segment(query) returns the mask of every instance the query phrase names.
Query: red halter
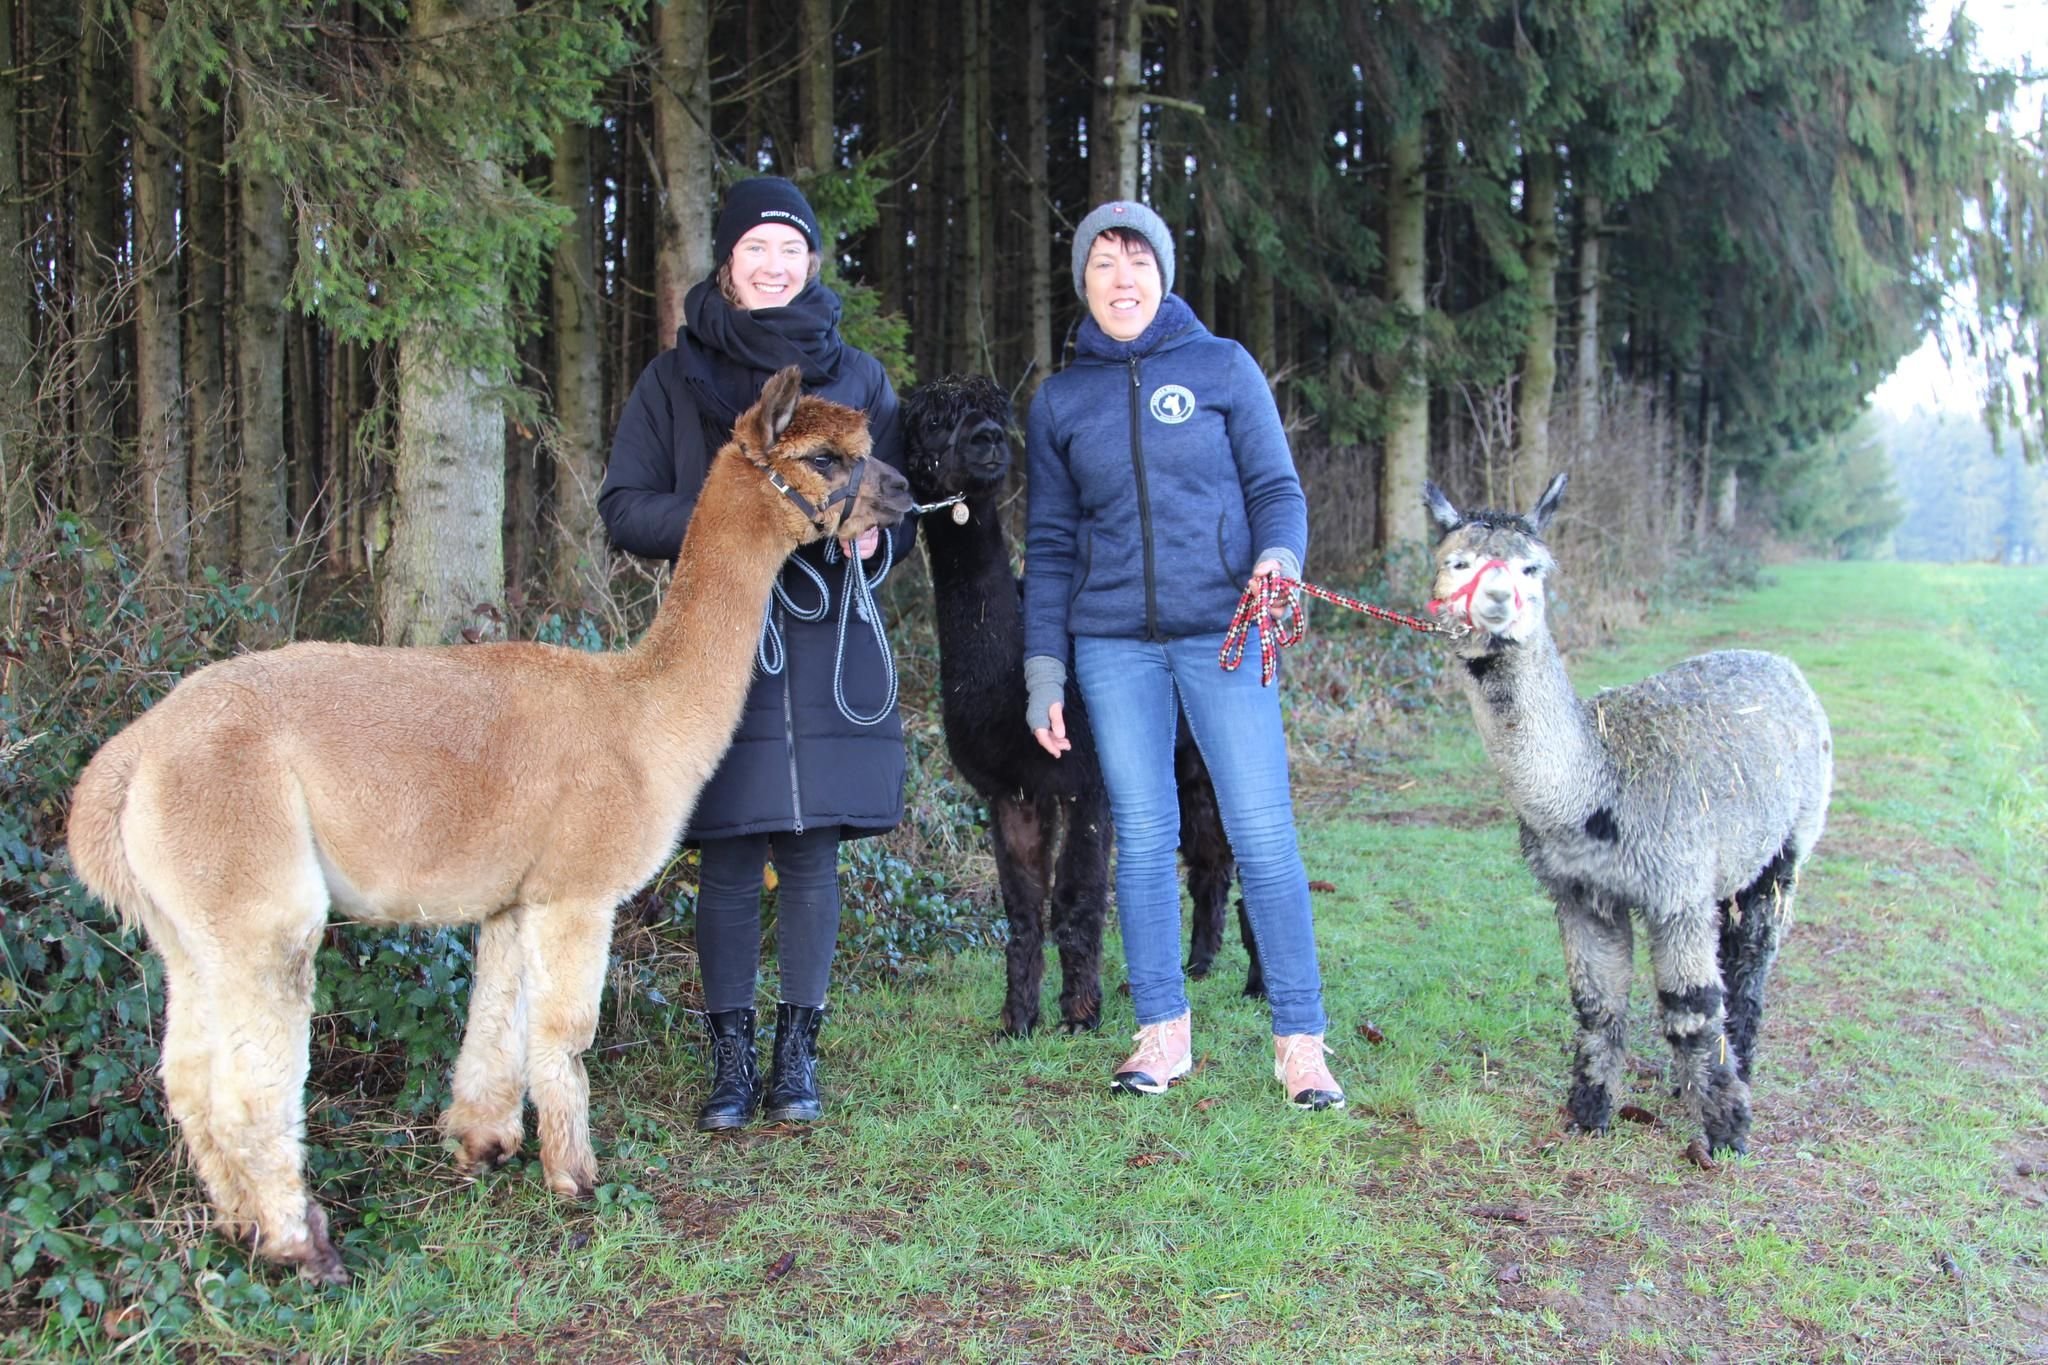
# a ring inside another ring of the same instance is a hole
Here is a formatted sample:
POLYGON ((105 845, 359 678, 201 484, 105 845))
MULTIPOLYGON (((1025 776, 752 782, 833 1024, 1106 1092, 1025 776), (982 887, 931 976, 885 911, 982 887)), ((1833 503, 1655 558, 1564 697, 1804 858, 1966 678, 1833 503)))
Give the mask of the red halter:
MULTIPOLYGON (((1446 598, 1431 600, 1426 606, 1431 615, 1439 614, 1447 605, 1462 600, 1467 625, 1476 628, 1476 623, 1473 618, 1473 600, 1480 584, 1488 574, 1496 570, 1506 572, 1507 566, 1503 559, 1494 558, 1481 565, 1464 586, 1446 598)), ((1518 614, 1523 605, 1519 587, 1514 588, 1515 607, 1518 614)))

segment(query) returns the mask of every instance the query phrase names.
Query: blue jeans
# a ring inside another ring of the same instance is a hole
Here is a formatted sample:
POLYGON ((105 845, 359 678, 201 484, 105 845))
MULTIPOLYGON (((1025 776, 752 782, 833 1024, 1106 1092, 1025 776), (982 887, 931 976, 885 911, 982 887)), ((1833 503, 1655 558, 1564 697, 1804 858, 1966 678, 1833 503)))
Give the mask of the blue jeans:
POLYGON ((1180 952, 1181 900, 1176 864, 1180 820, 1173 759, 1177 698, 1212 776, 1263 968, 1275 1035, 1326 1032, 1308 885, 1293 822, 1287 753, 1277 687, 1260 687, 1256 641, 1247 649, 1245 665, 1227 673, 1218 664, 1222 633, 1162 641, 1080 636, 1074 640, 1075 674, 1086 704, 1115 823, 1117 905, 1134 1008, 1140 1026, 1173 1018, 1189 1009, 1180 952))

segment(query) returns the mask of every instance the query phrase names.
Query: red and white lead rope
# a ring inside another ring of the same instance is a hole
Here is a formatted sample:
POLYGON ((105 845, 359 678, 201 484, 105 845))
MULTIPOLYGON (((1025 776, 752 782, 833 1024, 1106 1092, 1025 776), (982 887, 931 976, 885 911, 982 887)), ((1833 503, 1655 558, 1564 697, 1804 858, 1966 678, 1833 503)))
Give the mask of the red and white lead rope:
POLYGON ((1298 643, 1307 633, 1300 595, 1318 598, 1378 619, 1427 633, 1458 634, 1456 629, 1373 605, 1310 583, 1271 575, 1245 589, 1219 651, 1219 665, 1226 670, 1235 670, 1242 661, 1250 628, 1255 621, 1270 621, 1271 628, 1259 631, 1261 686, 1270 685, 1277 673, 1278 649, 1298 643))

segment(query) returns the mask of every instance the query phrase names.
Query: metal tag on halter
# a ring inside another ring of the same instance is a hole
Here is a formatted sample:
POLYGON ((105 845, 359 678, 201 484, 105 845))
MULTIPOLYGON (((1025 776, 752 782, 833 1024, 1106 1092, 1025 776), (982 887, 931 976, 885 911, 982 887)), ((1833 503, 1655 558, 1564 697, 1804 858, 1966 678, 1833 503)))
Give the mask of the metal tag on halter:
POLYGON ((970 518, 970 513, 967 505, 964 501, 954 503, 950 513, 951 519, 956 525, 965 526, 970 518))

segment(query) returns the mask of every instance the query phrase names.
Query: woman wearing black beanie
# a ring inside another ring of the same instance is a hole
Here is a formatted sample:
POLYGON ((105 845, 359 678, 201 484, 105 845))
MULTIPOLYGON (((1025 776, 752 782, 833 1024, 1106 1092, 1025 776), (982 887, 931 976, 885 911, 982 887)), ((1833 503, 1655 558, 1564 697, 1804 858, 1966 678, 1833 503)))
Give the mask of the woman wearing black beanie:
MULTIPOLYGON (((697 1123, 704 1131, 744 1126, 764 1107, 770 1120, 810 1121, 822 1116, 815 1057, 839 923, 838 843, 891 830, 902 818, 905 757, 892 658, 867 592, 915 542, 914 517, 892 528, 800 550, 785 568, 762 624, 756 677, 735 742, 700 797, 686 837, 702 849, 697 938, 712 1052, 711 1092, 697 1123), (764 864, 777 867, 780 989, 771 1072, 763 1085, 754 1046, 764 864)), ((867 411, 875 456, 902 470, 896 396, 879 361, 841 339, 839 298, 818 279, 823 243, 815 214, 799 189, 786 179, 763 177, 737 182, 727 193, 715 226, 716 269, 688 292, 676 345, 648 364, 622 413, 598 506, 613 543, 636 556, 674 560, 710 461, 773 373, 793 363, 802 368, 804 390, 867 411)))

